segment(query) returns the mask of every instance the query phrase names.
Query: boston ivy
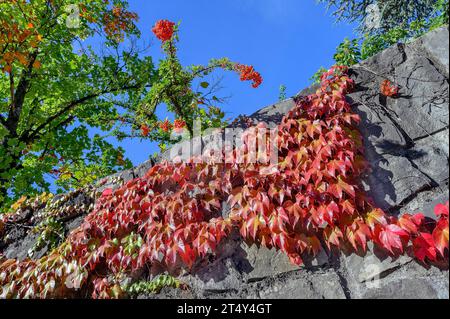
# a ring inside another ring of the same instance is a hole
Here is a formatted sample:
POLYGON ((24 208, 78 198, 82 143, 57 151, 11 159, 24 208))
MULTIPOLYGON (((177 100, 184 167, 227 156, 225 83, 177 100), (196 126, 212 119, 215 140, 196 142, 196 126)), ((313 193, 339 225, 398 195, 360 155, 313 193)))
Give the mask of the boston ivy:
MULTIPOLYGON (((188 272, 198 263, 215 252, 218 246, 235 229, 248 244, 255 244, 282 251, 294 264, 301 265, 305 255, 317 255, 323 248, 335 253, 342 250, 365 253, 370 241, 391 256, 409 254, 424 263, 448 263, 448 203, 436 206, 437 222, 428 220, 421 214, 413 215, 405 214, 399 218, 388 215, 369 201, 361 186, 360 178, 366 167, 361 134, 356 127, 360 120, 346 100, 346 94, 352 90, 354 84, 347 74, 347 67, 334 67, 321 76, 321 86, 315 94, 297 98, 295 107, 283 118, 274 141, 279 157, 279 164, 255 164, 244 151, 244 161, 236 160, 240 149, 225 154, 229 160, 222 164, 208 164, 208 155, 203 162, 191 160, 183 163, 162 162, 150 169, 144 177, 135 179, 115 190, 107 189, 97 201, 94 209, 85 219, 82 225, 71 233, 64 243, 50 254, 38 260, 19 261, 2 258, 0 266, 0 295, 7 298, 34 298, 69 297, 89 293, 95 298, 118 298, 124 295, 122 282, 150 266, 157 265, 171 273, 183 269, 188 272), (226 215, 222 211, 224 201, 231 208, 226 215)), ((248 149, 248 134, 255 134, 255 128, 245 131, 243 149, 248 149)), ((258 124, 256 131, 266 132, 264 124, 258 124)))

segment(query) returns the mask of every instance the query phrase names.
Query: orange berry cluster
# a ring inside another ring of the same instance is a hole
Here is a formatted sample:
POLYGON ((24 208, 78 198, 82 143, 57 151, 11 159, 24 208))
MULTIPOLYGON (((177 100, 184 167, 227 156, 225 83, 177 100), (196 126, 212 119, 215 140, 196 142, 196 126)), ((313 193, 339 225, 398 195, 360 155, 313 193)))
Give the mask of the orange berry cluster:
POLYGON ((252 87, 255 88, 259 87, 262 83, 263 81, 262 77, 260 73, 255 71, 254 67, 240 64, 236 64, 236 67, 235 67, 238 72, 240 72, 240 80, 243 81, 252 81, 252 87))
POLYGON ((161 20, 157 22, 152 30, 152 31, 156 36, 157 38, 163 42, 165 42, 171 40, 174 32, 174 29, 175 23, 167 20, 161 20))

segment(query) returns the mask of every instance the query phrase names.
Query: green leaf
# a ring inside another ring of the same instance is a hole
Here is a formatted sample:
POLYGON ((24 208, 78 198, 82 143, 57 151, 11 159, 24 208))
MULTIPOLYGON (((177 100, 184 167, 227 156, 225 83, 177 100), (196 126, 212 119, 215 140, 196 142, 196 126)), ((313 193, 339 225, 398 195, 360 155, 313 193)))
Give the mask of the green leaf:
POLYGON ((207 82, 202 82, 201 81, 200 86, 205 89, 209 87, 210 84, 207 82))

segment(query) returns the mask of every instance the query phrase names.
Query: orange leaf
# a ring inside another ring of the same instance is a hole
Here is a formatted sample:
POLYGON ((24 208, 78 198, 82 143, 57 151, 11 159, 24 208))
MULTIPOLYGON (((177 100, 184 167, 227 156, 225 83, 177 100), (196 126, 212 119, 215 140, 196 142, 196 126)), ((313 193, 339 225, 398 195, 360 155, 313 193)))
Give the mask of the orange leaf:
POLYGON ((432 235, 437 249, 441 254, 443 257, 444 255, 444 250, 449 248, 449 224, 448 220, 443 219, 438 222, 438 223, 432 235))
POLYGON ((366 222, 369 227, 373 228, 377 225, 379 224, 382 225, 387 225, 387 221, 384 212, 380 209, 373 209, 373 210, 369 212, 366 216, 366 222))
POLYGON ((38 69, 42 68, 41 67, 41 62, 39 61, 35 61, 33 64, 33 68, 38 69))
POLYGON ((381 85, 380 89, 382 94, 389 97, 393 97, 397 95, 399 90, 399 88, 391 83, 389 80, 384 80, 381 84, 381 85))
POLYGON ((405 214, 399 219, 398 224, 401 228, 410 233, 414 233, 413 234, 418 232, 418 225, 415 224, 413 220, 411 215, 407 214, 405 214))
POLYGON ((324 237, 329 248, 330 248, 330 244, 332 244, 337 247, 339 247, 340 243, 340 241, 343 237, 342 231, 338 228, 331 228, 329 227, 324 230, 324 237))

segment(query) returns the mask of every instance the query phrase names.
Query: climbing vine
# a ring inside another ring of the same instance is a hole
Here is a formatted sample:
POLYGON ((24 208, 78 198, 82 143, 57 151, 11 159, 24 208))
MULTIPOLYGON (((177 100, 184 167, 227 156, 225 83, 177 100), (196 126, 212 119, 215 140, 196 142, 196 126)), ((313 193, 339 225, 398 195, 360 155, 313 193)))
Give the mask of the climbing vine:
POLYGON ((270 139, 264 124, 245 130, 242 148, 222 155, 228 159, 221 164, 210 164, 208 155, 200 162, 192 160, 182 163, 161 162, 150 169, 144 177, 132 180, 116 190, 106 189, 80 227, 71 233, 66 241, 49 255, 37 260, 0 260, 0 295, 9 298, 25 298, 69 297, 89 293, 95 298, 120 298, 125 292, 121 282, 152 265, 158 265, 171 273, 182 268, 189 272, 203 259, 214 252, 232 230, 237 230, 245 242, 279 250, 286 254, 294 264, 301 265, 305 255, 317 255, 321 250, 365 252, 369 241, 393 256, 407 253, 425 263, 448 262, 448 204, 436 206, 437 222, 427 219, 422 215, 404 215, 399 218, 387 215, 368 200, 360 184, 360 177, 367 165, 364 159, 362 137, 356 127, 360 120, 346 100, 346 94, 352 90, 354 84, 347 74, 347 68, 337 66, 321 75, 321 86, 314 95, 296 98, 296 105, 281 121, 276 138, 270 139), (278 164, 254 164, 247 151, 254 135, 259 135, 278 150, 279 158, 278 164), (239 151, 244 151, 243 161, 238 161, 239 151), (229 207, 225 215, 223 202, 229 207))
POLYGON ((137 25, 139 18, 136 12, 130 11, 128 0, 32 0, 0 0, 0 214, 22 196, 32 196, 49 190, 55 185, 54 193, 64 193, 87 186, 104 177, 132 167, 131 161, 126 158, 123 148, 111 144, 111 138, 120 142, 128 138, 142 139, 159 142, 163 151, 169 144, 179 141, 171 138, 172 132, 182 133, 185 128, 191 133, 193 119, 200 119, 203 129, 222 127, 226 124, 225 113, 220 108, 225 99, 219 96, 220 82, 210 80, 212 72, 219 69, 235 72, 255 88, 262 83, 262 76, 252 67, 238 64, 226 58, 211 60, 204 65, 184 66, 178 55, 179 25, 167 20, 158 21, 153 28, 157 40, 155 46, 147 46, 148 38, 144 40, 137 25), (164 54, 162 60, 157 62, 147 53, 162 50, 164 54), (167 118, 159 116, 159 109, 167 107, 167 118))
POLYGON ((29 250, 28 254, 31 258, 35 252, 47 246, 51 249, 55 249, 65 238, 65 232, 64 225, 59 221, 53 217, 48 217, 33 228, 32 232, 39 235, 33 247, 29 250))
POLYGON ((132 296, 143 294, 150 294, 159 293, 163 288, 167 287, 181 289, 185 289, 186 285, 181 282, 177 279, 173 277, 169 276, 163 276, 158 277, 151 281, 143 281, 137 282, 129 286, 125 287, 125 291, 132 296))
POLYGON ((260 73, 256 71, 254 67, 233 62, 227 58, 211 59, 207 65, 197 65, 186 67, 182 66, 178 56, 179 24, 166 20, 159 20, 152 29, 157 39, 161 41, 161 46, 166 58, 160 61, 158 72, 158 83, 152 86, 137 114, 137 122, 140 123, 139 129, 142 136, 151 139, 161 142, 160 147, 163 152, 168 145, 178 141, 173 139, 172 132, 182 134, 185 129, 188 136, 193 137, 193 121, 200 121, 202 129, 224 127, 227 123, 224 112, 217 105, 224 100, 216 96, 217 90, 217 84, 211 84, 203 79, 209 75, 216 69, 220 69, 238 73, 241 81, 250 81, 253 88, 257 88, 262 84, 263 79, 260 73), (155 114, 156 108, 162 103, 166 104, 169 111, 174 114, 175 120, 171 121, 167 118, 163 120, 157 118, 155 114))
POLYGON ((384 80, 381 84, 380 89, 381 93, 385 96, 389 97, 393 97, 397 96, 400 88, 390 82, 389 80, 384 80))

